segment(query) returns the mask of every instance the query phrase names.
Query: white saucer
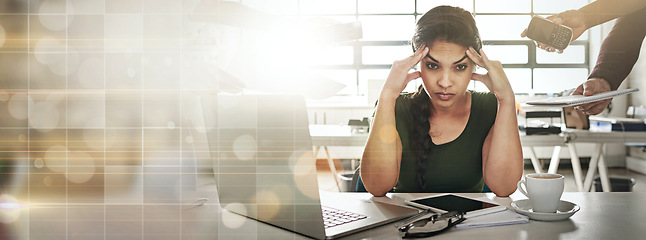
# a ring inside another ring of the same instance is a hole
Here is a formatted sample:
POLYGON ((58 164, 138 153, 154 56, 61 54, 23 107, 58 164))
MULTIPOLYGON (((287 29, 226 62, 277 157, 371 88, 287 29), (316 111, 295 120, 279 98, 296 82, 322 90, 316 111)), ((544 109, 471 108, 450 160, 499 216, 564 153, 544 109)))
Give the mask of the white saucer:
POLYGON ((566 201, 560 201, 556 213, 541 213, 533 212, 529 199, 520 200, 514 201, 511 204, 515 211, 519 213, 528 216, 531 220, 548 221, 557 221, 564 220, 568 218, 580 210, 580 207, 576 204, 566 201))

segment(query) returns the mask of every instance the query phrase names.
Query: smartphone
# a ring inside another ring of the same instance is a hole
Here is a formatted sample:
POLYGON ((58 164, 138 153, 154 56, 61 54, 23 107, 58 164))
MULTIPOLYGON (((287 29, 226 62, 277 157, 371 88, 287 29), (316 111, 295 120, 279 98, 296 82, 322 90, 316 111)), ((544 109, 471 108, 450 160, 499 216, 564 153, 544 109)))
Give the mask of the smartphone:
POLYGON ((571 41, 573 33, 571 28, 561 25, 556 24, 542 17, 538 16, 534 16, 531 20, 527 30, 527 37, 538 42, 552 46, 560 50, 564 49, 568 46, 571 41))
POLYGON ((466 217, 473 217, 487 214, 506 210, 506 207, 499 204, 466 197, 453 194, 441 194, 443 195, 438 195, 419 198, 409 200, 405 200, 406 203, 412 206, 424 209, 430 209, 433 211, 440 213, 444 213, 454 211, 464 212, 466 217))

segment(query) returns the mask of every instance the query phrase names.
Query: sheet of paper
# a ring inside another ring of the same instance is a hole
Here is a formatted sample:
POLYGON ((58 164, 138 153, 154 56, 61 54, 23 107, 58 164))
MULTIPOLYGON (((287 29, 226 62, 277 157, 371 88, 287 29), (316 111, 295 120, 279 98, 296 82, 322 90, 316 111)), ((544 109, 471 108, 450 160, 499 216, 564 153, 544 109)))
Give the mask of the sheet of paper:
POLYGON ((466 220, 456 226, 456 228, 471 228, 486 227, 506 225, 527 223, 530 219, 528 217, 517 213, 512 210, 507 209, 507 210, 475 217, 466 219, 466 220))

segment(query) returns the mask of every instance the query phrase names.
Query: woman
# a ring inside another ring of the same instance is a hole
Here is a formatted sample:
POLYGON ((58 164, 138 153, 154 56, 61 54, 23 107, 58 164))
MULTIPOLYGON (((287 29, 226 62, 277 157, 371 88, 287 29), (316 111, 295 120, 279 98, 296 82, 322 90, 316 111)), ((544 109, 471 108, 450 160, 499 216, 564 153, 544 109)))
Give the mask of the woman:
POLYGON ((365 188, 375 196, 382 196, 393 188, 395 192, 481 192, 485 183, 497 196, 508 196, 516 190, 516 183, 520 180, 523 169, 522 153, 517 125, 514 94, 500 62, 489 60, 481 49, 482 45, 474 19, 469 12, 457 7, 439 6, 428 11, 418 22, 413 41, 414 55, 394 63, 380 95, 372 125, 371 132, 365 147, 361 163, 361 175, 365 188), (416 93, 400 95, 407 83, 421 77, 423 82, 416 93), (466 91, 471 80, 483 82, 491 92, 485 93, 466 91), (476 64, 489 72, 483 75, 475 73, 476 64), (420 71, 408 72, 419 62, 421 66, 420 71))

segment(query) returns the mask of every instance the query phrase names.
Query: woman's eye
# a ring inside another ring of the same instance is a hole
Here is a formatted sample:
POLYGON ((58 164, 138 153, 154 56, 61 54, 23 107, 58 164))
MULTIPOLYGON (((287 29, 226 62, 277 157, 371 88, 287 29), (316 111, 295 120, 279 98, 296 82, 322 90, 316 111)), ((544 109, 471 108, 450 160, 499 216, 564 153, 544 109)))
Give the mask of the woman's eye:
POLYGON ((457 65, 456 68, 457 70, 462 71, 467 69, 467 66, 463 64, 459 64, 461 65, 457 65))
POLYGON ((427 62, 426 65, 429 69, 437 69, 440 67, 435 63, 431 62, 427 62))

